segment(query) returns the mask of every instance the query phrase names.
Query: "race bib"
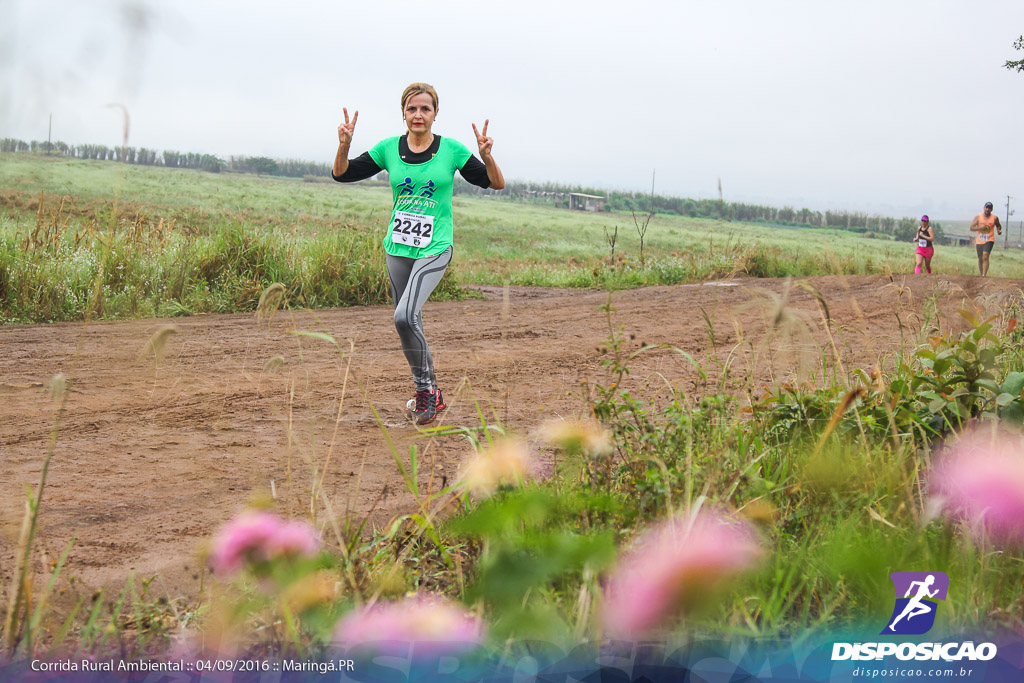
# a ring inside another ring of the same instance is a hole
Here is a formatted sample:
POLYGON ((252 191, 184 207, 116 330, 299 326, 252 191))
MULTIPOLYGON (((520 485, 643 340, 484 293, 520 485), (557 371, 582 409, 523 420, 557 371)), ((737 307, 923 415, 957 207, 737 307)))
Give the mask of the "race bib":
POLYGON ((433 240, 434 217, 427 215, 403 211, 395 211, 392 220, 392 241, 397 244, 402 244, 418 248, 427 247, 433 240))
POLYGON ((991 233, 987 232, 979 234, 979 238, 980 242, 984 243, 985 242, 989 242, 991 233))
POLYGON ((921 247, 927 247, 929 242, 925 239, 919 239, 918 242, 918 246, 921 247))

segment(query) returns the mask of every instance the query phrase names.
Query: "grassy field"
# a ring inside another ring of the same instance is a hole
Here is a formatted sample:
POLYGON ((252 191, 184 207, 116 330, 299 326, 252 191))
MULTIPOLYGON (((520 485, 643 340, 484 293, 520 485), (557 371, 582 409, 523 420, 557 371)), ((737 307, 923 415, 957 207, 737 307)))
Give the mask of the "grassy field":
MULTIPOLYGON (((544 482, 528 479, 530 450, 480 411, 480 423, 427 429, 425 437, 458 434, 474 447, 462 479, 431 495, 418 490, 416 451, 390 454, 419 507, 384 529, 369 529, 320 509, 315 486, 298 528, 272 516, 246 517, 211 540, 211 561, 223 587, 208 603, 174 611, 129 583, 113 604, 83 596, 72 614, 40 619, 65 558, 47 563, 53 580, 41 591, 28 576, 38 508, 29 502, 22 534, 20 573, 12 574, 0 647, 15 658, 63 651, 160 655, 192 638, 197 650, 236 638, 243 655, 322 654, 330 643, 358 633, 367 603, 394 606, 406 627, 421 608, 398 601, 409 592, 442 594, 457 616, 432 603, 431 624, 472 618, 498 649, 517 637, 569 644, 586 639, 724 636, 803 638, 867 626, 874 634, 892 606, 891 570, 946 572, 957 596, 942 608, 936 634, 976 629, 1021 631, 1021 518, 992 520, 993 490, 1019 508, 1024 491, 1003 489, 1003 472, 1012 465, 1023 483, 1020 436, 991 438, 997 424, 1019 431, 1024 420, 1024 359, 1020 301, 1011 301, 956 336, 930 318, 910 334, 918 345, 882 368, 843 375, 825 353, 820 380, 726 392, 728 367, 691 361, 706 383, 688 395, 667 385, 655 399, 640 400, 628 367, 635 355, 617 330, 611 308, 602 370, 579 409, 589 419, 553 426, 543 447, 558 455, 556 472, 544 482), (952 447, 948 461, 985 475, 970 493, 951 494, 958 481, 936 465, 944 442, 952 447), (622 599, 654 585, 649 614, 637 616, 622 599), (968 424, 980 426, 979 448, 956 446, 957 434, 968 424), (651 577, 651 566, 670 573, 651 577)), ((7 322, 253 310, 269 283, 282 282, 293 305, 324 306, 382 302, 386 298, 380 240, 389 205, 388 189, 27 157, 0 157, 0 313, 7 322)), ((489 199, 456 198, 457 267, 440 295, 459 296, 458 282, 606 288, 681 282, 743 273, 760 276, 912 271, 914 247, 833 231, 773 228, 661 216, 652 219, 642 254, 631 216, 575 213, 489 199), (618 228, 614 251, 607 239, 618 228)), ((939 247, 936 272, 974 272, 974 251, 939 247)), ((1024 254, 995 252, 992 275, 1024 278, 1024 254)), ((62 377, 52 385, 56 440, 66 397, 62 377)), ((422 636, 409 629, 388 632, 396 640, 422 636)))
MULTIPOLYGON (((288 305, 316 307, 384 302, 387 295, 379 244, 390 208, 390 190, 378 182, 353 185, 139 166, 22 154, 0 156, 0 315, 8 322, 52 321, 93 317, 119 318, 253 310, 261 290, 278 280, 288 288, 288 305)), ((738 274, 765 277, 912 271, 914 247, 831 229, 783 228, 661 215, 651 219, 642 244, 633 216, 608 213, 590 214, 487 198, 456 197, 456 263, 436 296, 441 299, 462 296, 456 284, 502 284, 613 289, 714 279, 738 274)), ((938 246, 934 272, 974 273, 976 265, 973 249, 938 246)), ((991 275, 1024 278, 1024 252, 996 250, 991 275)))
MULTIPOLYGON (((456 206, 457 246, 461 247, 460 279, 465 282, 528 284, 551 286, 631 286, 685 282, 740 273, 758 277, 799 276, 882 272, 913 273, 915 244, 868 238, 838 229, 787 228, 660 215, 653 217, 645 235, 644 264, 640 259, 640 241, 632 214, 591 214, 490 200, 458 198, 456 206), (614 257, 607 238, 618 227, 614 257)), ((933 262, 933 271, 972 274, 978 269, 974 249, 939 246, 933 262)), ((999 250, 993 255, 991 276, 1024 277, 1024 252, 999 250)))

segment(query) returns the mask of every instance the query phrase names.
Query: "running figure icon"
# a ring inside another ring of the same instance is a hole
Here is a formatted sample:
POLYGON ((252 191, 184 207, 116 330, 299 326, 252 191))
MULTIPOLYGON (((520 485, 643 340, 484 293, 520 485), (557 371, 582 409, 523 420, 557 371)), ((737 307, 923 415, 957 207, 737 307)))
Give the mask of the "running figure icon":
POLYGON ((901 613, 889 625, 888 630, 895 632, 895 624, 905 617, 909 620, 916 616, 930 613, 934 610, 934 606, 923 602, 923 598, 934 598, 939 592, 938 587, 933 591, 928 591, 935 581, 935 575, 929 574, 924 580, 911 582, 903 598, 911 598, 901 613), (913 597, 909 596, 914 590, 917 585, 917 592, 913 597))

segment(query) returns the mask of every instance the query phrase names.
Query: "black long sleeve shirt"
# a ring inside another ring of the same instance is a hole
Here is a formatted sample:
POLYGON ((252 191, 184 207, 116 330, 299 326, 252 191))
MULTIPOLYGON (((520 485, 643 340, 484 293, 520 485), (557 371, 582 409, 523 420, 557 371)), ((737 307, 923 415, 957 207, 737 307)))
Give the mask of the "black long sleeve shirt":
MULTIPOLYGON (((355 182, 369 178, 384 170, 375 163, 367 151, 355 158, 349 160, 349 166, 345 173, 339 176, 332 173, 333 180, 340 182, 355 182)), ((427 162, 439 151, 441 136, 435 134, 434 139, 430 147, 422 152, 412 152, 409 147, 407 134, 400 137, 399 142, 399 154, 403 161, 412 164, 418 164, 427 162)), ((490 182, 485 164, 475 155, 471 156, 459 171, 462 176, 467 182, 485 189, 490 187, 490 182)))

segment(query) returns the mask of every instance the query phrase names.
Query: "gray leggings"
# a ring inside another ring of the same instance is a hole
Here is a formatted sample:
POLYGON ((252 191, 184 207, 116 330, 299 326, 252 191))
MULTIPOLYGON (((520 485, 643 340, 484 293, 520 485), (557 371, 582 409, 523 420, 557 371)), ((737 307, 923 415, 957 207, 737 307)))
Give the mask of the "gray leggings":
POLYGON ((385 254, 387 270, 393 299, 395 303, 394 323, 400 337, 403 349, 411 370, 417 391, 429 391, 436 385, 432 357, 422 329, 422 307, 441 280, 451 260, 453 251, 451 245, 443 252, 433 257, 414 259, 385 254))

